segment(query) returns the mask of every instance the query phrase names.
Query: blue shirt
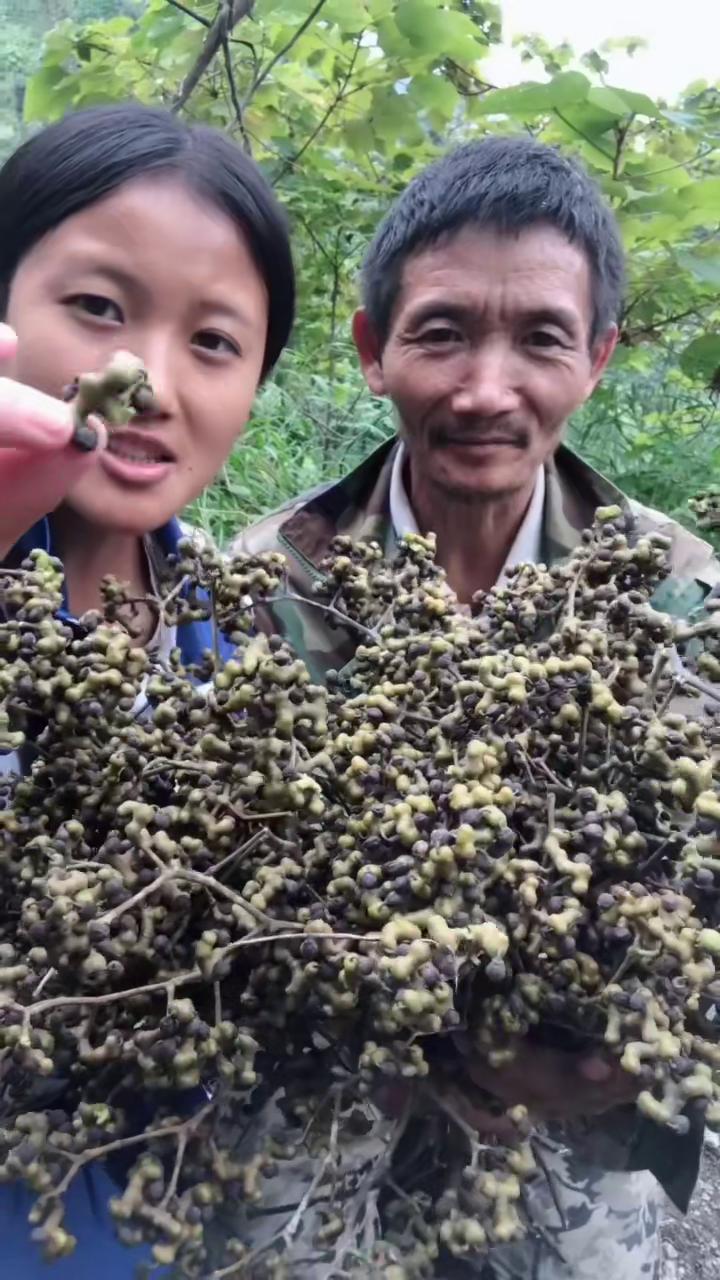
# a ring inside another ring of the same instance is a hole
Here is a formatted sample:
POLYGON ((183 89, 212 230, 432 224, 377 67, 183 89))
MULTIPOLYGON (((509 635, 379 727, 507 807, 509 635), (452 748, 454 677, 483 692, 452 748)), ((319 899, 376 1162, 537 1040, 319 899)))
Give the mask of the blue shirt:
MULTIPOLYGON (((135 1280, 138 1264, 152 1259, 150 1247, 130 1248, 117 1241, 107 1205, 110 1198, 119 1194, 120 1190, 102 1166, 93 1165, 91 1174, 80 1171, 66 1196, 66 1215, 64 1225, 78 1240, 75 1252, 69 1257, 50 1264, 43 1260, 40 1245, 32 1239, 28 1215, 36 1198, 20 1185, 0 1187, 0 1276, 5 1280, 135 1280)), ((167 1274, 164 1268, 157 1276, 167 1274)))
MULTIPOLYGON (((182 623, 177 629, 177 641, 185 666, 199 661, 204 651, 213 647, 213 627, 209 620, 182 623)), ((53 556, 57 556, 51 521, 47 516, 36 523, 16 544, 11 554, 13 562, 25 558, 34 550, 42 550, 53 556)), ((177 552, 179 542, 189 534, 175 517, 152 533, 152 538, 163 556, 169 556, 177 552)), ((219 635, 220 654, 223 659, 229 658, 234 651, 234 646, 224 636, 219 635)), ((65 620, 71 620, 65 585, 63 585, 63 605, 58 615, 65 620)))
MULTIPOLYGON (((121 1189, 102 1165, 94 1164, 78 1174, 65 1199, 67 1209, 64 1227, 78 1239, 76 1250, 71 1256, 50 1265, 42 1259, 41 1248, 32 1239, 28 1216, 36 1197, 22 1185, 0 1185, 0 1280, 134 1280, 137 1265, 151 1259, 150 1247, 129 1248, 117 1241, 107 1203, 121 1189)), ((213 629, 210 620, 183 623, 177 627, 177 642, 184 664, 198 662, 204 651, 213 647, 213 629)), ((13 560, 25 558, 35 548, 56 556, 51 522, 46 516, 21 538, 11 553, 13 560)), ((166 556, 176 552, 181 539, 187 535, 177 519, 173 519, 152 535, 160 551, 166 556)), ((221 634, 218 638, 221 656, 227 659, 234 651, 234 646, 221 634)), ((71 621, 66 591, 60 616, 71 621)), ((204 1102, 205 1094, 190 1099, 186 1093, 184 1103, 204 1102)), ((160 1277, 168 1273, 164 1270, 152 1273, 160 1277)))

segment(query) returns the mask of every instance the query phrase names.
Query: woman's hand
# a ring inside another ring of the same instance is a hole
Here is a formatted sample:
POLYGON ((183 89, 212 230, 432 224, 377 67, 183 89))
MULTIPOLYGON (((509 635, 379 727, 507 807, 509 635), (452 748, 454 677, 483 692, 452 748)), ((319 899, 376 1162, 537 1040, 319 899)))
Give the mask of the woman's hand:
MULTIPOLYGON (((0 561, 14 544, 36 521, 59 505, 86 471, 96 465, 95 451, 84 452, 71 443, 73 420, 70 405, 1 375, 11 366, 17 347, 16 334, 7 326, 0 323, 0 561)), ((102 422, 92 420, 98 436, 98 448, 105 448, 106 436, 102 422)))

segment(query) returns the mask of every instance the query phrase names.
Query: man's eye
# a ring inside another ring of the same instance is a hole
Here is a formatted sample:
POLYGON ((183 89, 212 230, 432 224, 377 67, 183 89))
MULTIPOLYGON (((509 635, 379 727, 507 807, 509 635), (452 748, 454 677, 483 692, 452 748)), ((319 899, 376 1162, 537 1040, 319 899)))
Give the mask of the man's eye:
POLYGON ((90 293, 81 293, 68 297, 65 301, 67 306, 98 319, 121 323, 124 318, 118 305, 110 299, 101 295, 97 295, 90 293))
POLYGON ((461 335, 458 330, 445 326, 438 325, 425 330, 420 334, 419 339, 421 343, 432 345, 450 345, 458 343, 462 340, 461 335))
POLYGON ((553 332, 544 330, 533 331, 528 337, 532 345, 545 348, 562 347, 565 345, 557 334, 553 332))
POLYGON ((238 346, 233 340, 222 334, 212 331, 202 331, 195 334, 192 341, 194 345, 200 347, 205 351, 220 355, 230 354, 236 356, 240 355, 240 350, 238 346))

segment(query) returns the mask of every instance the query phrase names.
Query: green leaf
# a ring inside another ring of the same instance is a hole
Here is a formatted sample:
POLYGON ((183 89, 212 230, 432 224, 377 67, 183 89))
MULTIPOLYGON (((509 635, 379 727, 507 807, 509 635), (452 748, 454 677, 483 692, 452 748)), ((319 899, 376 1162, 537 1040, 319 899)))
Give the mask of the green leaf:
POLYGON ((352 150, 362 155, 372 151, 375 145, 375 137, 370 123, 364 119, 348 121, 343 128, 343 135, 352 150))
POLYGON ((578 104, 586 101, 590 87, 590 82, 586 76, 577 71, 564 71, 554 76, 549 85, 553 107, 561 108, 578 104))
POLYGON ((634 109, 629 103, 625 94, 611 88, 592 86, 587 95, 588 102, 615 117, 620 118, 632 113, 634 109))
POLYGON ((401 94, 391 91, 380 91, 373 94, 373 102, 371 117, 376 134, 382 138, 393 143, 399 142, 422 141, 423 134, 418 122, 415 104, 410 100, 407 94, 401 94))
POLYGON ((400 30, 397 23, 392 18, 387 18, 378 23, 376 30, 378 42, 387 60, 406 58, 411 51, 408 46, 408 40, 400 30))
POLYGON ((475 109, 477 113, 485 115, 515 115, 519 116, 534 115, 551 109, 553 105, 551 94, 550 85, 537 82, 528 82, 511 88, 493 90, 477 100, 475 109))
POLYGON ((714 215, 713 222, 717 222, 717 214, 720 207, 720 176, 694 183, 691 189, 684 192, 682 197, 696 208, 706 209, 714 215))
POLYGON ((555 108, 561 109, 578 106, 586 101, 591 83, 581 72, 559 72, 549 83, 529 82, 511 88, 493 90, 479 99, 476 109, 479 114, 505 114, 526 117, 546 112, 555 108))
POLYGON ((321 16, 323 20, 337 25, 344 31, 357 33, 366 28, 369 21, 367 12, 362 0, 327 0, 322 10, 321 16))
POLYGON ((720 333, 703 335, 693 340, 682 352, 679 359, 680 368, 690 377, 700 378, 708 384, 720 367, 720 333))
POLYGON ((611 91, 618 94, 627 105, 630 111, 637 115, 647 117, 651 119, 659 118, 663 115, 661 107, 647 95, 624 89, 612 89, 611 91))
POLYGON ((63 115, 68 105, 67 98, 58 92, 60 86, 66 78, 64 67, 51 63, 41 68, 28 82, 24 103, 24 120, 29 123, 57 120, 63 115))
POLYGON ((710 256, 702 256, 698 253, 694 253, 681 251, 675 255, 678 264, 693 275, 697 279, 704 283, 720 287, 720 252, 716 251, 710 256))
POLYGON ((416 102, 419 109, 424 109, 434 114, 444 120, 449 120, 458 107, 460 99, 457 93, 450 82, 438 73, 424 75, 417 75, 413 77, 408 87, 408 95, 416 102))
POLYGON ((415 49, 436 57, 440 53, 462 60, 477 57, 480 51, 478 41, 480 33, 469 17, 456 11, 439 7, 434 0, 400 0, 396 7, 395 18, 399 31, 405 35, 415 49))

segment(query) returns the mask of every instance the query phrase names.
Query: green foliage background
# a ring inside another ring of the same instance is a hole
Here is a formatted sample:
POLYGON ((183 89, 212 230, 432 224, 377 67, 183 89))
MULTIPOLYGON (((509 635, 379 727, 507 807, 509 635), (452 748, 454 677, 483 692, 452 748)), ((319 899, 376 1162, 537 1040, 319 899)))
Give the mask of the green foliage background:
MULTIPOLYGON (((690 85, 680 102, 668 104, 608 83, 607 50, 550 49, 540 36, 523 37, 521 56, 544 69, 538 78, 507 88, 494 88, 483 75, 488 53, 501 34, 501 7, 487 0, 207 0, 0 0, 0 156, 40 124, 74 107, 129 98, 161 103, 226 129, 262 163, 291 213, 301 285, 300 313, 293 348, 259 398, 251 427, 214 487, 196 505, 194 515, 222 536, 306 487, 344 471, 393 429, 387 407, 370 399, 360 379, 348 337, 361 251, 394 194, 446 145, 489 132, 527 132, 577 153, 600 182, 617 213, 629 255, 630 283, 618 355, 604 385, 571 425, 571 438, 587 458, 632 494, 691 523, 686 499, 720 477, 720 304, 720 88, 705 84, 690 85)), ((633 39, 613 41, 632 50, 633 39)))

